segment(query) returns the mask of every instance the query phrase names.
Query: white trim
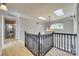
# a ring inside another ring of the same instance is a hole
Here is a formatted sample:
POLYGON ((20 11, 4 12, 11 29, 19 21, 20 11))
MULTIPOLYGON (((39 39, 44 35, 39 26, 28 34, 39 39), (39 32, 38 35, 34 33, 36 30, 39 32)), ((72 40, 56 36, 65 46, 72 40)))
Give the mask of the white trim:
POLYGON ((18 39, 20 39, 20 20, 18 15, 17 19, 18 18, 17 22, 18 20, 18 25, 17 23, 18 27, 17 25, 18 29, 18 39))
POLYGON ((4 46, 4 16, 2 14, 2 46, 4 46))
MULTIPOLYGON (((6 14, 2 14, 2 48, 4 45, 4 33, 5 35, 4 30, 4 20, 6 19, 3 19, 7 16, 8 19, 8 16, 6 14)), ((17 24, 18 26, 18 19, 20 19, 16 17, 12 17, 12 20, 13 18, 16 22, 15 26, 16 26, 17 31, 14 31, 17 32, 18 31, 19 32, 17 28, 18 28, 17 24)), ((15 34, 15 39, 18 39, 18 33, 15 34)), ((9 18, 11 19, 11 17, 9 18)))

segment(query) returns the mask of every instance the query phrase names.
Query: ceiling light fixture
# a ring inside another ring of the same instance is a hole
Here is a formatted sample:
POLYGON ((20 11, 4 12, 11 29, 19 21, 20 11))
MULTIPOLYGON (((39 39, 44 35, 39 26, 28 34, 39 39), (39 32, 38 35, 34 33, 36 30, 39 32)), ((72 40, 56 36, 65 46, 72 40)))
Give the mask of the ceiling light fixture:
POLYGON ((45 20, 47 19, 41 16, 37 18, 41 20, 45 20))
POLYGON ((56 16, 63 16, 64 14, 63 10, 61 9, 57 9, 59 10, 55 10, 54 13, 56 16))
POLYGON ((5 10, 3 11, 8 11, 7 7, 5 3, 2 3, 0 7, 0 9, 5 10))
POLYGON ((50 20, 51 16, 49 16, 49 21, 48 28, 45 30, 49 32, 54 32, 54 30, 50 28, 51 25, 50 20))

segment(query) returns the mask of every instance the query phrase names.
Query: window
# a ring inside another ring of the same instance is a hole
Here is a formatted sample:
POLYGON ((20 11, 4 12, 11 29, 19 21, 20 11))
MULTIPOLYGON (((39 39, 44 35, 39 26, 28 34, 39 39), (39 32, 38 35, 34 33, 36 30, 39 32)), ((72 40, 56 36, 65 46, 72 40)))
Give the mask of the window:
POLYGON ((51 25, 51 29, 63 29, 63 24, 61 23, 56 23, 51 25))

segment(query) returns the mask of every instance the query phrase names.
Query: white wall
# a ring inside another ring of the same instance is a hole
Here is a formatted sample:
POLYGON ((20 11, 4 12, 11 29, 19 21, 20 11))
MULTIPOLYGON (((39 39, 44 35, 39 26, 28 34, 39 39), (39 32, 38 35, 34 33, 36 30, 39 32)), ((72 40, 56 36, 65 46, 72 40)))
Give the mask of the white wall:
POLYGON ((37 34, 38 35, 39 31, 42 35, 44 32, 43 24, 39 21, 37 20, 33 20, 24 18, 20 18, 20 39, 24 41, 25 39, 24 31, 26 31, 28 33, 37 34), (35 24, 38 22, 39 22, 39 24, 35 24))
POLYGON ((77 22, 76 20, 77 24, 77 34, 76 45, 76 53, 79 57, 79 3, 77 6, 77 20, 76 18, 77 22))
MULTIPOLYGON (((58 23, 62 23, 64 27, 64 29, 54 29, 54 32, 61 33, 74 33, 74 25, 73 27, 74 23, 73 25, 73 19, 67 18, 69 19, 64 19, 52 22, 50 23, 53 24, 58 23)), ((45 30, 47 27, 48 26, 45 26, 45 30)), ((46 25, 46 24, 45 23, 45 25, 46 25)))
POLYGON ((0 14, 0 49, 2 46, 2 18, 0 14))
MULTIPOLYGON (((20 22, 18 22, 16 26, 17 26, 17 29, 16 29, 16 39, 22 40, 23 41, 25 40, 24 31, 27 31, 27 33, 38 34, 40 31, 42 35, 44 32, 43 24, 39 20, 33 20, 34 19, 22 18, 22 17, 21 18, 19 16, 16 16, 16 17, 10 17, 11 19, 14 19, 20 22), (39 24, 36 24, 37 22, 39 22, 39 24), (19 26, 20 26, 20 27, 19 26), (19 32, 20 31, 20 32, 19 32)), ((0 17, 0 28, 1 28, 1 30, 0 30, 0 49, 2 47, 2 15, 3 13, 2 13, 0 17)), ((5 13, 6 14, 6 13, 5 13)), ((6 16, 6 15, 5 15, 6 16)))

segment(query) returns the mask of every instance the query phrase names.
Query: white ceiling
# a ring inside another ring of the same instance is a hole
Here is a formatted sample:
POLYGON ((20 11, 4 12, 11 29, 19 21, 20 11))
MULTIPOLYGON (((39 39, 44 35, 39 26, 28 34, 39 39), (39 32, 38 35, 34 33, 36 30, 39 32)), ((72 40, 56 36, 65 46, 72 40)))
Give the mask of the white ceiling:
POLYGON ((25 14, 31 17, 36 18, 40 16, 46 17, 48 20, 48 16, 52 16, 52 19, 62 18, 60 17, 58 17, 52 12, 54 11, 61 8, 62 9, 63 9, 65 15, 63 16, 62 17, 69 15, 72 15, 74 12, 74 5, 76 4, 70 3, 7 3, 7 6, 10 12, 10 10, 16 11, 20 13, 25 14))

